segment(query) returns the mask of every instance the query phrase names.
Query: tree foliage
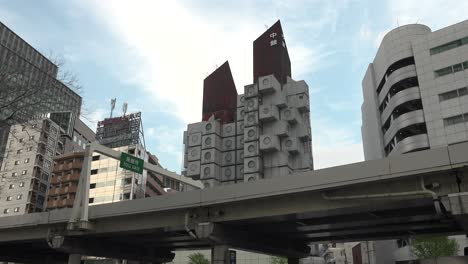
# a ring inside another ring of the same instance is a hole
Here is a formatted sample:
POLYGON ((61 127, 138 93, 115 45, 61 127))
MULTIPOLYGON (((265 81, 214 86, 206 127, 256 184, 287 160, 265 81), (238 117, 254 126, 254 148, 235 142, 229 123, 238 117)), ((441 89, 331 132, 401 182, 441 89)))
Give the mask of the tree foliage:
POLYGON ((275 256, 271 256, 270 259, 270 264, 286 264, 288 263, 287 258, 275 256))
POLYGON ((189 260, 189 264, 210 264, 210 261, 201 253, 193 253, 188 256, 189 260))
POLYGON ((456 241, 445 236, 427 236, 423 237, 419 237, 415 238, 412 244, 413 252, 415 256, 421 259, 435 259, 439 257, 446 256, 451 256, 456 255, 459 249, 459 245, 456 241))

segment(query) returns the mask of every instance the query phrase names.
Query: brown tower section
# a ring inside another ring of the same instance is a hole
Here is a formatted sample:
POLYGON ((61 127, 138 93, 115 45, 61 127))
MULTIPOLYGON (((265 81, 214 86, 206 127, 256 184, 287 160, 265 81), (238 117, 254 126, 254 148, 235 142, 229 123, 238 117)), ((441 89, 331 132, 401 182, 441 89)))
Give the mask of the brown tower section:
POLYGON ((221 123, 227 123, 234 122, 234 114, 236 109, 237 99, 237 92, 228 61, 227 61, 218 68, 204 80, 203 99, 202 120, 207 121, 210 117, 214 115, 215 119, 220 119, 221 123))
POLYGON ((253 71, 254 83, 257 83, 259 77, 273 74, 280 83, 286 83, 286 78, 291 76, 291 65, 287 48, 284 38, 283 32, 280 21, 278 21, 253 42, 253 71))

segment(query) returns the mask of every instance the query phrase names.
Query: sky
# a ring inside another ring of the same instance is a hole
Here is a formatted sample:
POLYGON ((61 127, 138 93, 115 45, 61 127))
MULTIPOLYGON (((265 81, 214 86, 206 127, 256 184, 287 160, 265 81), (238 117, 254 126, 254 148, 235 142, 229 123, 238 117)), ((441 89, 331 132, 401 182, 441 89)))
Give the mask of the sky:
POLYGON ((115 0, 102 1, 94 0, 46 0, 42 1, 24 0, 0 0, 0 20, 43 54, 62 58, 66 62, 62 69, 76 73, 83 87, 83 118, 94 131, 96 122, 110 115, 110 98, 118 98, 115 113, 120 113, 123 102, 128 102, 128 112, 141 111, 147 150, 157 155, 162 165, 173 171, 180 172, 183 158, 182 134, 188 123, 199 122, 201 118, 203 79, 225 61, 229 61, 238 92, 242 94, 244 85, 252 84, 252 42, 280 18, 292 65, 292 79, 306 81, 310 89, 311 116, 314 162, 317 169, 356 162, 364 160, 361 136, 362 79, 369 64, 374 58, 381 40, 387 32, 399 25, 416 23, 428 25, 433 31, 467 19, 468 1, 438 0, 395 0, 387 1, 341 0, 213 1, 137 0, 133 1, 115 0))

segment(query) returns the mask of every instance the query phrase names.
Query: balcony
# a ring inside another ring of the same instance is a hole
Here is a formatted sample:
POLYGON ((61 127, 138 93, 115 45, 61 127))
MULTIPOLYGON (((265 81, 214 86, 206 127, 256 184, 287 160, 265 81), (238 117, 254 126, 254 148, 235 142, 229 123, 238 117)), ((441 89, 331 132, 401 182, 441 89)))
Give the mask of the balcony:
POLYGON ((48 201, 47 204, 47 208, 50 209, 60 208, 69 207, 73 207, 74 198, 69 198, 67 199, 60 200, 56 200, 48 201))
POLYGON ((77 187, 75 184, 74 186, 58 187, 52 187, 49 192, 49 196, 54 196, 66 194, 71 193, 76 193, 77 189, 77 187))
POLYGON ((60 183, 73 182, 78 182, 80 177, 80 173, 76 172, 76 173, 69 174, 65 176, 56 176, 52 178, 51 183, 51 184, 55 185, 60 183))
POLYGON ((83 165, 83 161, 72 161, 74 162, 63 164, 58 164, 54 166, 53 172, 56 173, 62 171, 64 171, 74 169, 81 169, 83 165))

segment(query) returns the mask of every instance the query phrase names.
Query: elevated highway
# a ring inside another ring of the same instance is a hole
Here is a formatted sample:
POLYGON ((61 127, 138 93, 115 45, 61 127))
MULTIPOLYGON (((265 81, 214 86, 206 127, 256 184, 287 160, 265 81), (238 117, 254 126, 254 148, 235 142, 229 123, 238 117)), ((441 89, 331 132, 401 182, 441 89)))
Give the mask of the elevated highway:
POLYGON ((422 234, 465 234, 468 227, 468 142, 447 147, 376 160, 305 172, 273 179, 230 185, 221 187, 116 203, 91 206, 88 211, 89 227, 81 229, 70 229, 68 223, 72 214, 72 209, 65 209, 33 214, 0 218, 0 261, 13 261, 27 263, 78 263, 71 259, 81 255, 87 255, 129 259, 152 263, 170 262, 174 250, 187 249, 229 247, 288 257, 292 262, 310 254, 309 244, 323 242, 342 242, 399 238, 422 234))

